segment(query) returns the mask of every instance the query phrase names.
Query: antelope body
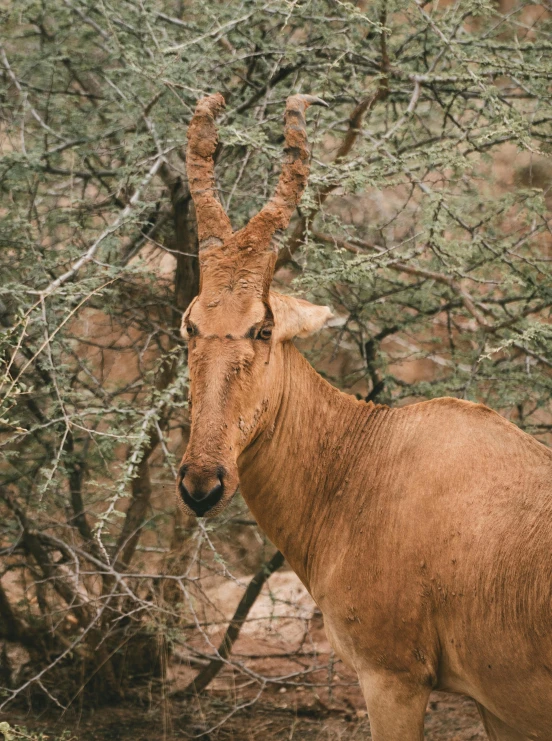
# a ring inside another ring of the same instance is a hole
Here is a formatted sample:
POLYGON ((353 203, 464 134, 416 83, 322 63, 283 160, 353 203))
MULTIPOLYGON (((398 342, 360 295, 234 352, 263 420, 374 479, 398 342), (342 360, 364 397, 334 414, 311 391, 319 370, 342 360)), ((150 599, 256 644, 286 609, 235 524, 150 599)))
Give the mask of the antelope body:
POLYGON ((552 452, 485 406, 443 397, 396 410, 356 400, 323 381, 290 341, 320 329, 331 315, 329 309, 269 291, 276 256, 270 244, 274 230, 285 228, 305 186, 308 173, 304 111, 319 100, 295 95, 286 104, 286 159, 275 196, 245 228, 235 234, 214 192, 212 157, 217 141, 214 119, 225 103, 219 94, 200 100, 188 133, 187 171, 197 211, 201 268, 201 291, 183 318, 183 334, 188 336, 192 410, 191 438, 180 468, 177 496, 186 509, 200 516, 216 515, 232 497, 238 486, 261 528, 284 555, 323 612, 327 634, 337 654, 357 672, 366 701, 374 741, 417 741, 423 738, 424 715, 430 691, 437 689, 467 694, 476 700, 489 738, 505 741, 552 738, 552 452))

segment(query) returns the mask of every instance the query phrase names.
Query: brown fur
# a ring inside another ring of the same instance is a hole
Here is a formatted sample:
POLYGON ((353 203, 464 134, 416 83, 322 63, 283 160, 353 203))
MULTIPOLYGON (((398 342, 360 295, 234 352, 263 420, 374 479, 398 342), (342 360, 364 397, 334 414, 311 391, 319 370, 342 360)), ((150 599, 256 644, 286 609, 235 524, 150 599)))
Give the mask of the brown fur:
POLYGON ((269 251, 247 253, 225 247, 207 252, 200 295, 183 320, 184 332, 189 335, 192 418, 191 440, 183 460, 180 490, 200 496, 223 486, 223 496, 205 515, 220 511, 239 486, 260 527, 283 553, 322 610, 328 635, 337 653, 356 670, 366 699, 374 741, 413 741, 422 739, 425 708, 432 688, 465 693, 477 700, 490 739, 552 739, 552 583, 549 566, 552 549, 552 452, 485 406, 444 398, 396 409, 362 403, 330 386, 310 366, 289 340, 320 328, 329 316, 327 309, 265 291, 272 264, 269 251))

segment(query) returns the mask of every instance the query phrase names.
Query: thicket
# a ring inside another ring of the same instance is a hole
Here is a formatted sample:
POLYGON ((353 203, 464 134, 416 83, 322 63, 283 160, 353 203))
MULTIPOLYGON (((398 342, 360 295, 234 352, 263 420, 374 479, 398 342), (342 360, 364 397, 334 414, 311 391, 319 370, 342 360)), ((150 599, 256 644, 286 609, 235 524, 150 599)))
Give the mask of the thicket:
MULTIPOLYGON (((199 692, 225 663, 260 689, 283 678, 260 676, 231 656, 231 644, 261 584, 282 561, 278 554, 260 570, 220 651, 199 651, 192 637, 202 632, 203 578, 251 574, 272 554, 271 545, 242 533, 255 531, 239 503, 208 525, 182 518, 174 501, 173 478, 187 438, 187 370, 179 329, 181 314, 198 290, 197 246, 193 210, 185 175, 185 132, 197 99, 207 92, 222 91, 228 104, 220 125, 217 177, 221 200, 237 227, 265 203, 278 176, 283 140, 282 119, 285 97, 295 91, 321 95, 330 107, 308 112, 313 165, 309 186, 288 232, 280 236, 279 285, 332 305, 341 321, 307 350, 322 372, 347 391, 391 405, 446 394, 487 403, 545 442, 552 427, 551 231, 552 9, 548 4, 397 0, 349 3, 336 0, 205 2, 198 0, 17 0, 0 8, 0 363, 0 686, 0 709, 23 697, 64 706, 84 696, 97 702, 122 698, 145 682, 162 684, 175 651, 184 653, 202 676, 192 688, 199 692), (25 661, 15 661, 16 647, 24 648, 25 661)), ((299 672, 295 680, 308 683, 317 658, 299 672)))

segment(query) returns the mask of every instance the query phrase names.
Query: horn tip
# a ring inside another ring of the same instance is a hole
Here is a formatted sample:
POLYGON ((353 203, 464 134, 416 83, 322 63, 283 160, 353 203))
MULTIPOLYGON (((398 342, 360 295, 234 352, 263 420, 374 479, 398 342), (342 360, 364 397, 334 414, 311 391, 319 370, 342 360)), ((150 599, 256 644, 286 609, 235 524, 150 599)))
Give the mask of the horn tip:
POLYGON ((316 105, 328 108, 330 108, 330 104, 321 98, 317 96, 308 96, 312 98, 310 101, 310 105, 316 105))
POLYGON ((303 104, 305 108, 311 105, 315 105, 322 106, 328 108, 330 107, 328 103, 321 98, 320 97, 308 94, 298 94, 288 97, 287 102, 289 108, 295 103, 299 103, 303 104))

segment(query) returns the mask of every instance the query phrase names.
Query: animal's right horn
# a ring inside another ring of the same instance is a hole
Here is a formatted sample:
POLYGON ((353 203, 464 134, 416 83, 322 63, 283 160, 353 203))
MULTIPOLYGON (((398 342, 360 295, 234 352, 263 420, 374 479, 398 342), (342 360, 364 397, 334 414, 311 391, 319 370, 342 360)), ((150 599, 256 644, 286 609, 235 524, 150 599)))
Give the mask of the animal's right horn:
POLYGON ((297 94, 287 98, 284 117, 285 159, 275 193, 268 203, 249 222, 236 236, 240 247, 246 248, 267 249, 274 233, 287 227, 294 210, 301 198, 305 188, 310 170, 306 128, 305 111, 311 105, 329 105, 316 96, 297 94))
POLYGON ((219 93, 203 97, 198 102, 187 133, 188 143, 186 157, 186 164, 190 191, 194 202, 198 227, 199 247, 200 251, 206 248, 220 246, 232 236, 232 229, 230 221, 215 193, 213 156, 218 142, 215 120, 225 107, 224 97, 219 93))

